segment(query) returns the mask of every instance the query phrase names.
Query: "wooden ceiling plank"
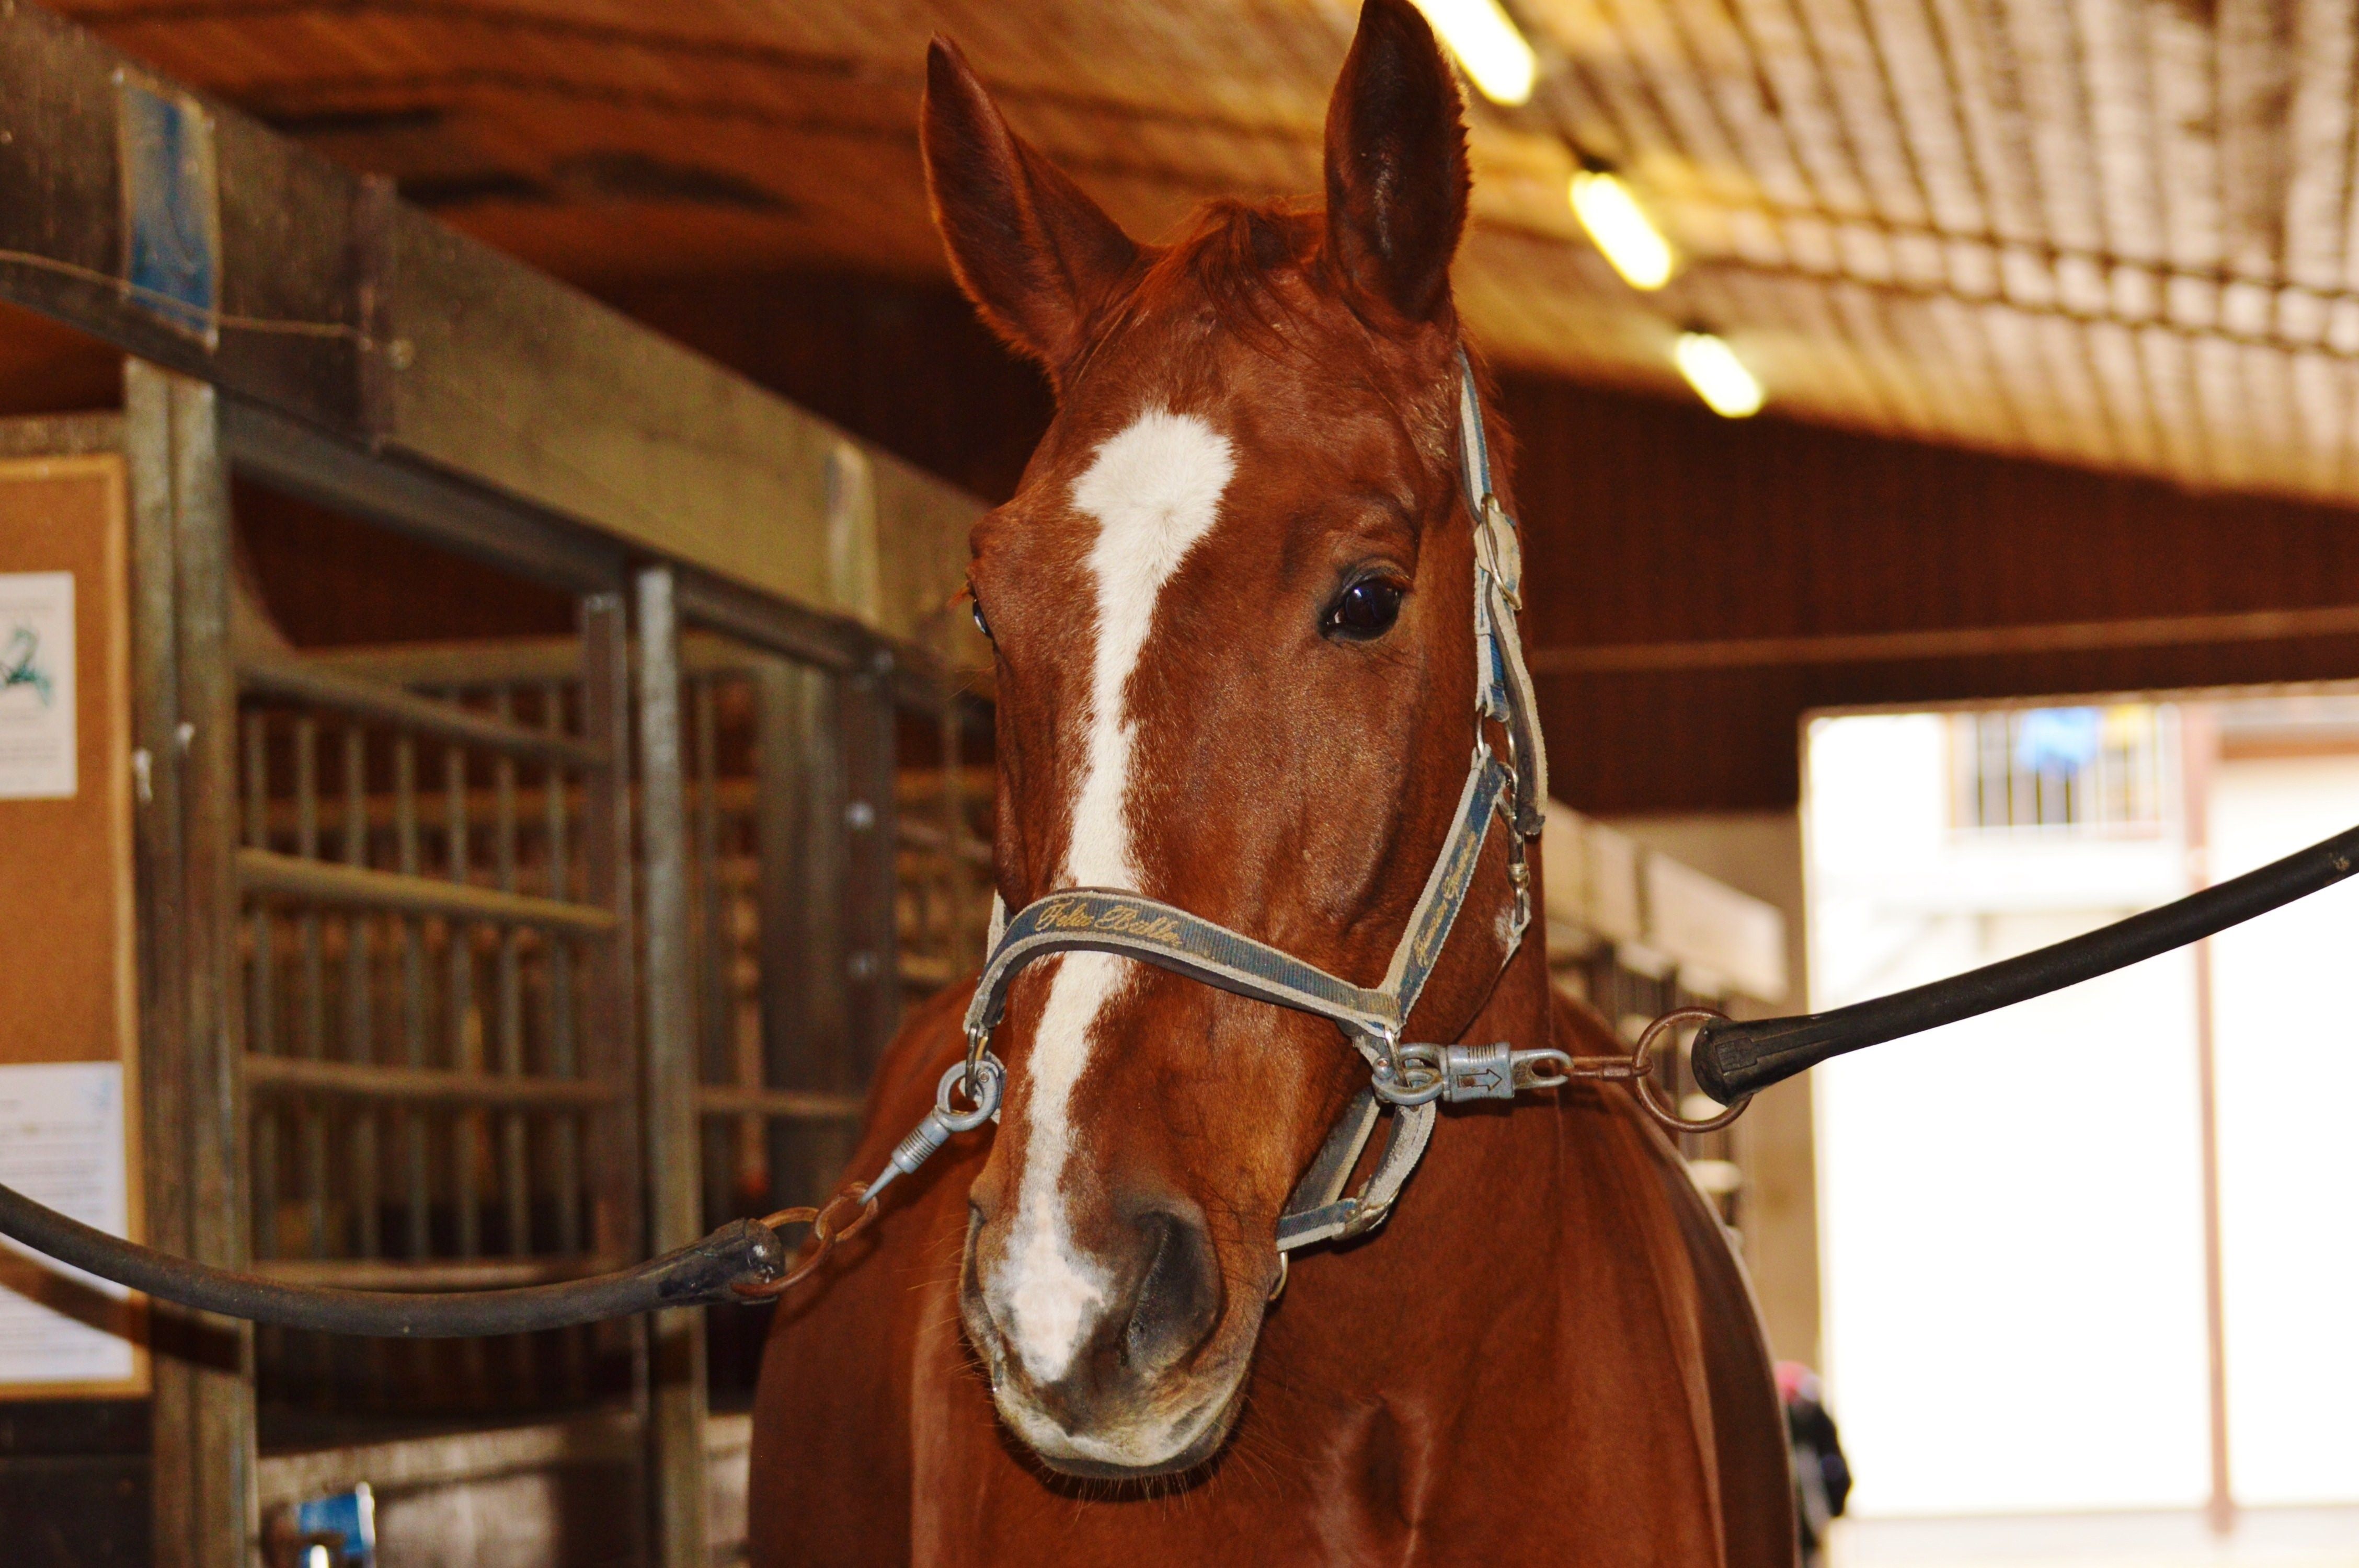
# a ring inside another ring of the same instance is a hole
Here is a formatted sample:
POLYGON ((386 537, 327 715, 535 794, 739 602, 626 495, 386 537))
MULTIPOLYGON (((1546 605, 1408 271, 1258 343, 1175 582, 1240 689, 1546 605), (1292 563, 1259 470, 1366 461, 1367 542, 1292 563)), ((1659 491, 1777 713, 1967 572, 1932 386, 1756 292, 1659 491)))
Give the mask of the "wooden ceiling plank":
POLYGON ((2164 243, 2150 133, 2152 114, 2142 56, 2134 33, 2142 25, 2143 8, 2126 0, 2063 0, 2077 45, 2088 145, 2082 155, 2092 164, 2102 219, 2102 247, 2110 257, 2153 264, 2164 258, 2164 243))
POLYGON ((1936 332, 1940 356, 1936 362, 1971 381, 1975 386, 1978 418, 1973 428, 1985 434, 1988 445, 2018 449, 2027 442, 2027 424, 2016 405, 2002 367, 1994 362, 1992 346, 1968 307, 1954 297, 1938 297, 1925 300, 1927 319, 1936 332))
POLYGON ((2155 411, 2147 396, 2131 330, 2118 322, 2096 321, 2076 324, 2096 386, 2107 410, 2109 423, 2124 464, 2153 473, 2164 466, 2169 443, 2159 436, 2155 411))
POLYGON ((2202 488, 2218 488, 2222 482, 2218 442, 2195 389, 2189 336, 2160 321, 2136 330, 2141 363, 2145 370, 2147 395, 2174 441, 2173 468, 2185 480, 2202 488))
MULTIPOLYGON (((1597 0, 1596 17, 1611 32, 1618 54, 1632 63, 1669 127, 1675 129, 1689 174, 1679 181, 1679 193, 1755 213, 1757 221, 1720 231, 1742 242, 1737 254, 1769 265, 1784 264, 1797 255, 1774 211, 1779 206, 1815 208, 1820 204, 1792 152, 1784 126, 1762 103, 1756 83, 1757 67, 1744 38, 1714 0, 1666 5, 1665 0, 1597 0)), ((1715 225, 1695 224, 1673 230, 1673 241, 1691 258, 1729 253, 1711 247, 1715 225)), ((1657 164, 1657 182, 1671 178, 1670 166, 1657 164)), ((1658 201, 1660 217, 1680 208, 1658 201)))
POLYGON ((1532 16, 1544 19, 1586 92, 1611 126, 1614 149, 1583 146, 1589 153, 1612 157, 1634 178, 1644 180, 1659 171, 1672 186, 1682 183, 1680 142, 1663 107, 1655 100, 1642 67, 1630 57, 1618 32, 1595 0, 1547 0, 1530 6, 1532 16))
POLYGON ((1938 289, 1912 293, 1881 292, 1875 301, 1886 336, 1925 390, 1938 427, 1932 439, 1988 447, 2000 443, 2009 424, 2009 411, 1990 376, 1989 367, 1973 340, 1963 354, 1935 310, 1946 298, 1938 289))
POLYGON ((2244 276, 2274 280, 2281 276, 2289 169, 2289 117, 2294 93, 2299 13, 2291 0, 2216 0, 2216 94, 2223 264, 2244 276))
POLYGON ((1559 46, 1550 35, 1540 33, 1531 38, 1539 59, 1539 79, 1532 103, 1532 113, 1556 125, 1575 146, 1591 156, 1624 168, 1636 163, 1640 149, 1630 139, 1625 124, 1606 101, 1605 90, 1585 60, 1559 46))
POLYGON ((1978 270, 1988 270, 1992 288, 1970 298, 1960 319, 1973 324, 1995 384, 2004 388, 2009 408, 2027 450, 2038 451, 2053 438, 2057 426, 2050 388, 2043 378, 2028 371, 2032 362, 2018 314, 2005 304, 2010 296, 2020 291, 2019 285, 2010 283, 2005 264, 2007 253, 1995 246, 1986 246, 1978 270))
MULTIPOLYGON (((1730 135, 1702 82, 1703 73, 1673 20, 1672 9, 1660 0, 1598 0, 1597 10, 1613 34, 1614 49, 1642 81, 1675 141, 1666 151, 1675 154, 1686 167, 1679 184, 1690 191, 1712 193, 1726 201, 1747 202, 1760 200, 1762 187, 1747 149, 1730 135)), ((1648 178, 1657 182, 1669 182, 1671 171, 1659 168, 1648 178)))
POLYGON ((2256 468, 2255 482, 2262 486, 2298 492, 2307 488, 2306 433, 2292 373, 2292 355, 2275 346, 2248 342, 2238 346, 2237 359, 2246 395, 2245 405, 2256 468))
POLYGON ((1919 229, 1933 222, 1931 203, 1905 124, 1897 111, 1886 64, 1863 8, 1876 0, 1794 0, 1797 17, 1829 92, 1852 161, 1858 169, 1880 221, 1919 229))
POLYGON ((1927 438, 1938 441, 1964 440, 1974 423, 1971 394, 1961 377, 1949 369, 1940 344, 1930 341, 1922 296, 1896 290, 1861 289, 1867 308, 1875 313, 1873 330, 1908 378, 1926 413, 1927 438))
POLYGON ((2253 460, 2252 437, 2238 346, 2215 336, 2206 335, 2189 339, 2193 389, 2206 426, 2212 435, 2214 470, 2219 483, 2230 488, 2246 488, 2259 477, 2253 460))
POLYGON ((1716 279, 1748 307, 1739 320, 1775 324, 1806 344, 1836 382, 1828 388, 1852 422, 1904 428, 1902 408, 1897 396, 1862 359, 1839 320, 1829 284, 1795 277, 1774 278, 1722 272, 1716 279))
POLYGON ((2066 316, 2050 314, 2037 318, 2032 324, 2032 340, 2038 346, 2039 368, 2044 369, 2072 414, 2075 441, 2088 460, 2103 466, 2118 466, 2126 460, 2126 443, 2117 432, 2115 412, 2104 394, 2082 331, 2082 323, 2066 316))
POLYGON ((2321 291, 2348 296, 2359 293, 2359 24, 2346 0, 2300 0, 2298 72, 2290 114, 2290 177, 2286 196, 2286 278, 2321 291))
POLYGON ((1946 233, 1979 234, 1990 232, 1991 219, 1981 190, 1955 86, 1933 30, 1932 18, 1919 0, 1865 0, 1865 13, 1890 99, 1892 115, 1906 143, 1908 159, 1922 187, 1928 224, 1946 233))
POLYGON ((2035 180, 2035 167, 2014 85, 1995 57, 1998 53, 1975 0, 1923 0, 1934 23, 1934 33, 1955 88, 1960 114, 1988 220, 1983 237, 1994 243, 2040 241, 2045 233, 2035 180))
POLYGON ((1738 149, 1751 176, 1754 199, 1775 210, 1816 206, 1812 185, 1800 162, 1778 107, 1765 95, 1761 68, 1751 43, 1724 0, 1653 0, 1667 6, 1696 61, 1704 88, 1731 142, 1738 149))
POLYGON ((2347 376, 2333 360, 2320 352, 2307 351, 2286 353, 2293 405, 2299 421, 2302 487, 2311 494, 2332 497, 2336 491, 2347 440, 2347 419, 2344 402, 2347 376))
POLYGON ((1797 10, 1785 0, 1728 0, 1731 11, 1774 93, 1799 165, 1817 193, 1817 206, 1831 217, 1872 216, 1876 211, 1829 94, 1827 84, 1797 10))
POLYGON ((2120 450, 2124 465, 2150 474, 2168 468, 2172 444, 2150 397, 2132 330, 2122 322, 2093 319, 2071 323, 2082 351, 2107 414, 2109 427, 2120 450))
POLYGON ((2359 367, 2347 359, 2334 361, 2342 418, 2336 430, 2339 438, 2332 492, 2336 498, 2348 498, 2359 485, 2359 367))
POLYGON ((1734 207, 1701 200, 1658 201, 1656 211, 1667 233, 1672 236, 1682 255, 1691 260, 1739 259, 1756 265, 1778 266, 1786 263, 1787 254, 1777 225, 1757 207, 1734 207))
POLYGON ((1882 403, 1894 410, 1906 435, 1920 440, 1938 440, 1946 433, 1949 422, 1935 412, 1932 391, 1921 379, 1912 357, 1902 352, 1888 331, 1879 308, 1883 294, 1843 281, 1827 290, 1833 319, 1841 326, 1843 346, 1859 364, 1863 376, 1876 387, 1882 403))
MULTIPOLYGON (((1549 66, 1533 110, 1473 109, 1476 222, 1459 276, 1471 322, 1523 363, 1663 389, 1666 320, 1705 316, 1762 359, 1780 406, 1850 425, 2163 472, 2190 482, 2343 495, 2358 482, 2359 328, 2359 31, 2351 0, 1510 0, 1549 66), (1573 235, 1557 135, 1622 162, 1653 196, 1692 265, 1665 297, 1630 294, 1573 235)), ((543 193, 444 208, 468 228, 582 276, 656 262, 685 268, 828 263, 939 270, 916 178, 914 120, 927 33, 958 36, 1023 126, 1136 227, 1169 222, 1201 195, 1315 189, 1323 102, 1353 27, 1349 0, 1203 0, 1106 5, 1102 0, 845 0, 782 8, 767 0, 509 0, 495 13, 408 0, 365 7, 179 0, 168 17, 148 3, 110 32, 204 89, 285 115, 427 109, 440 118, 404 132, 317 136, 320 150, 421 178, 513 176, 543 193), (722 173, 780 198, 777 212, 569 184, 568 161, 606 153, 722 173)), ((94 17, 117 6, 63 0, 94 17)))
POLYGON ((2212 32, 2193 8, 2167 5, 2148 7, 2139 30, 2148 75, 2155 168, 2168 263, 2181 274, 2166 290, 2169 316, 2180 324, 2200 330, 2212 327, 2217 311, 2213 292, 2200 286, 2200 279, 2215 276, 2223 262, 2218 148, 2208 129, 2214 122, 2214 49, 2212 32))
POLYGON ((2079 44, 2064 0, 1999 0, 1989 14, 2013 61, 2012 90, 2024 119, 2025 138, 2036 166, 2035 182, 2040 197, 2041 240, 2052 249, 2093 253, 2102 249, 2101 201, 2089 153, 2092 140, 2082 89, 2079 44))
POLYGON ((1992 356, 2009 388, 2012 401, 2023 415, 2026 440, 2031 450, 2055 455, 2077 450, 2078 444, 2069 434, 2079 414, 2065 402, 2058 387, 2040 369, 2040 350, 2031 329, 2031 318, 1998 299, 1978 303, 1973 312, 1991 349, 1992 356))

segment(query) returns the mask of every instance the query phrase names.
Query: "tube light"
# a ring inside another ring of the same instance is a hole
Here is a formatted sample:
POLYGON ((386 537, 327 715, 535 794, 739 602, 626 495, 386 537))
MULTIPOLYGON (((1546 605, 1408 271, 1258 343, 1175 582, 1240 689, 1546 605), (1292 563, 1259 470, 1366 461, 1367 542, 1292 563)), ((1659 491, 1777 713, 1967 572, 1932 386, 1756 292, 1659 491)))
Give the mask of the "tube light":
POLYGON ((1581 170, 1571 178, 1570 199, 1574 211, 1603 255, 1626 282, 1638 290, 1660 288, 1670 277, 1674 260, 1671 247, 1620 177, 1602 170, 1581 170))
POLYGON ((1413 0, 1483 93, 1495 103, 1518 106, 1530 99, 1537 73, 1537 60, 1532 48, 1496 0, 1413 0))
POLYGON ((1756 413, 1764 404, 1763 387, 1723 341, 1713 334, 1690 330, 1679 336, 1674 353, 1675 363, 1694 391, 1715 413, 1728 418, 1743 418, 1756 413))

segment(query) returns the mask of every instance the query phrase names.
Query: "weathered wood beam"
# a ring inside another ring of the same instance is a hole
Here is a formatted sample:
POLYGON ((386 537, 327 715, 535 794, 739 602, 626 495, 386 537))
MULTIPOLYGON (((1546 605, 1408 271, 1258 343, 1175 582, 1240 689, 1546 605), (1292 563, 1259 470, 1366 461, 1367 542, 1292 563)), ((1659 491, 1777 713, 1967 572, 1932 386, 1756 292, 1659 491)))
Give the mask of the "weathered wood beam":
POLYGON ((155 79, 92 36, 27 5, 0 5, 0 297, 41 311, 140 357, 212 384, 241 404, 354 449, 462 480, 539 514, 573 521, 621 544, 820 611, 853 614, 894 638, 930 632, 953 639, 937 653, 969 665, 980 656, 936 611, 937 557, 963 564, 965 530, 982 505, 571 289, 394 200, 384 184, 350 175, 229 107, 207 103, 220 192, 215 341, 169 324, 119 285, 125 244, 115 75, 155 79), (902 566, 871 606, 847 605, 830 572, 830 460, 848 447, 874 471, 875 507, 862 523, 902 566))

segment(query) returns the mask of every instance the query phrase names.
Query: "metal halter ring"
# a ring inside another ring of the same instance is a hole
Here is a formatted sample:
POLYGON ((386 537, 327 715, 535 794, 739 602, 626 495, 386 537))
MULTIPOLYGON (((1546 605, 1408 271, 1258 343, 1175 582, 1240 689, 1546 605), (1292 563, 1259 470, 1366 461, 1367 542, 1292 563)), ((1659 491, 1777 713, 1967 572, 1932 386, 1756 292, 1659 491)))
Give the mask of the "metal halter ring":
POLYGON ((1380 1098, 1396 1107, 1405 1108, 1428 1104, 1442 1097, 1448 1079, 1443 1070, 1440 1046, 1427 1044, 1397 1045, 1390 1054, 1391 1060, 1377 1061, 1371 1070, 1371 1089, 1380 1098))
POLYGON ((963 1060, 946 1072, 939 1081, 935 1111, 951 1133, 976 1130, 997 1114, 1004 1090, 1006 1070, 996 1057, 984 1053, 971 1069, 963 1060), (966 1094, 971 1108, 962 1111, 955 1108, 954 1095, 966 1094))
POLYGON ((1752 1096, 1748 1093, 1712 1117, 1692 1120, 1681 1115, 1677 1106, 1666 1102, 1652 1072, 1654 1046, 1658 1039, 1680 1024, 1725 1021, 1726 1015, 1714 1009, 1703 1007, 1684 1007, 1658 1015, 1643 1032, 1630 1059, 1631 1076, 1642 1105, 1658 1122, 1675 1133, 1695 1135, 1721 1130, 1732 1124, 1748 1106, 1752 1096))

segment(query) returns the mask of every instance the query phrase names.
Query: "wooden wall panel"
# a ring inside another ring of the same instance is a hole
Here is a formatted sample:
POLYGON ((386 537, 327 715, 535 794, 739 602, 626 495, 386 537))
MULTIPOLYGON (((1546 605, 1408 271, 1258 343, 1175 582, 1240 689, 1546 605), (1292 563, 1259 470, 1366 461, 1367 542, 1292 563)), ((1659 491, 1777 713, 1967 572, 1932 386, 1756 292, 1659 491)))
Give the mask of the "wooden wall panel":
POLYGON ((1011 495, 1053 407, 1044 376, 1002 347, 962 297, 947 286, 833 273, 797 273, 751 277, 608 284, 597 290, 606 301, 843 427, 995 503, 1011 495))
MULTIPOLYGON (((1771 417, 1731 424, 1691 406, 1605 393, 1545 378, 1509 377, 1503 408, 1519 440, 1514 483, 1527 531, 1527 638, 1543 665, 1549 649, 2090 622, 2359 604, 2359 512, 2288 502, 2190 492, 2163 483, 1829 430, 1771 417)), ((2359 635, 1996 656, 1542 676, 1540 692, 1557 794, 1585 810, 1604 813, 1784 807, 1798 798, 1796 722, 1808 707, 2359 676, 2359 635)))

